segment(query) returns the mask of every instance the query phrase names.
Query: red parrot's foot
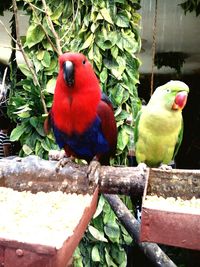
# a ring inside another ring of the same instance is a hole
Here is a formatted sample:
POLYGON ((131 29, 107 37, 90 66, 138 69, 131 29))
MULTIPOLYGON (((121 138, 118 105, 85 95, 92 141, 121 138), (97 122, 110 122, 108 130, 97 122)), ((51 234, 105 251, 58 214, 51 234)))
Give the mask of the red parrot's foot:
POLYGON ((49 153, 49 159, 52 160, 56 160, 59 162, 56 165, 56 172, 57 172, 66 165, 71 162, 74 158, 72 156, 70 157, 66 157, 65 151, 63 150, 60 151, 56 150, 50 150, 49 153))
POLYGON ((99 170, 101 166, 102 165, 98 162, 100 161, 94 160, 92 160, 89 165, 87 171, 87 175, 89 182, 89 183, 93 184, 97 184, 98 183, 99 175, 99 170))
POLYGON ((64 158, 60 159, 56 165, 56 172, 60 172, 58 171, 63 168, 63 167, 69 163, 71 163, 72 162, 74 158, 72 157, 62 157, 64 158))
POLYGON ((165 164, 161 164, 159 167, 159 169, 164 170, 172 170, 172 167, 169 165, 165 164))

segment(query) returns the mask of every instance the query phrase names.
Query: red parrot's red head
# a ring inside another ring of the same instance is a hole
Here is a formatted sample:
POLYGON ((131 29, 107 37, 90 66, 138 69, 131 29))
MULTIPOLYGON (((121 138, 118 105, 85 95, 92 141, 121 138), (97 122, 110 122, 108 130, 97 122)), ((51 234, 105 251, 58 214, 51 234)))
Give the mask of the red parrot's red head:
POLYGON ((98 80, 90 63, 86 57, 83 54, 79 53, 73 53, 69 52, 71 53, 66 53, 60 56, 59 60, 60 68, 60 74, 64 80, 66 84, 66 86, 70 89, 77 88, 81 88, 86 85, 93 84, 99 84, 98 80))

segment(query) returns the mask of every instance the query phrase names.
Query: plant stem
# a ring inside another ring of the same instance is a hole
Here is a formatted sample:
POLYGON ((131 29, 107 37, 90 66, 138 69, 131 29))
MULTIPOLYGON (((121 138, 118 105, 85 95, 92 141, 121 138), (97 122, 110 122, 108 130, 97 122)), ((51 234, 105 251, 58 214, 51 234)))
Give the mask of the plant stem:
POLYGON ((48 23, 49 23, 49 26, 55 38, 56 43, 58 52, 59 55, 63 54, 62 53, 62 51, 60 43, 60 39, 53 25, 53 23, 48 12, 48 8, 45 0, 42 0, 42 1, 44 8, 48 23))
MULTIPOLYGON (((22 45, 21 39, 20 38, 19 27, 18 12, 16 0, 12 0, 13 6, 13 10, 15 18, 16 33, 17 43, 22 54, 26 64, 30 71, 31 72, 34 84, 40 88, 41 88, 40 84, 37 78, 37 76, 34 69, 27 56, 22 45)), ((45 114, 48 113, 46 105, 44 98, 44 96, 41 89, 40 90, 40 96, 43 108, 45 114)))

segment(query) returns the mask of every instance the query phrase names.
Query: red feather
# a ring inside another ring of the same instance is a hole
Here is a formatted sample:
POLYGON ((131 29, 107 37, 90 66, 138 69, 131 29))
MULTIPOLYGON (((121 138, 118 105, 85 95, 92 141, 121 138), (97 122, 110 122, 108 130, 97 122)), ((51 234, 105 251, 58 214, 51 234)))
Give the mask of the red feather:
POLYGON ((113 109, 111 103, 108 103, 102 100, 101 100, 97 108, 97 113, 101 120, 101 123, 102 131, 106 139, 109 144, 110 148, 109 152, 105 155, 97 155, 97 156, 101 162, 104 161, 102 164, 107 165, 109 164, 109 158, 113 156, 114 156, 116 150, 117 136, 117 129, 115 120, 114 115, 113 109))

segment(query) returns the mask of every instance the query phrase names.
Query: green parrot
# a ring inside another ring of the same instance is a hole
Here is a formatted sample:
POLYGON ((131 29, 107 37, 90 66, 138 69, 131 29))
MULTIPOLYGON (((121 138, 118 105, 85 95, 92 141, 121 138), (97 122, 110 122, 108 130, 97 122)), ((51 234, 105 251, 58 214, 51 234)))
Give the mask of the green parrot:
POLYGON ((183 125, 182 110, 186 104, 189 88, 185 83, 177 80, 172 80, 161 86, 156 89, 150 99, 147 105, 142 108, 136 119, 134 135, 136 160, 138 164, 143 163, 150 167, 154 167, 167 166, 175 157, 182 141, 183 133, 183 125))

